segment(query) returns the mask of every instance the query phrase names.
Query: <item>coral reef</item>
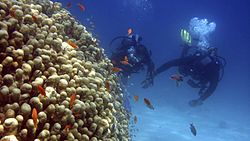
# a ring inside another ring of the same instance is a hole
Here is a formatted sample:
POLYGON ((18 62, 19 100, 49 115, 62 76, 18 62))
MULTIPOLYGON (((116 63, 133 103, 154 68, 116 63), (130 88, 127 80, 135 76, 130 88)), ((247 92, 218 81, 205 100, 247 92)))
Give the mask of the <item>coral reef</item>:
POLYGON ((0 0, 0 91, 0 141, 8 140, 17 141, 44 141, 48 140, 53 141, 61 140, 76 141, 114 141, 118 140, 123 141, 129 140, 128 124, 128 120, 126 111, 122 105, 122 91, 119 85, 117 76, 111 72, 112 65, 109 59, 105 56, 104 51, 99 45, 97 41, 90 33, 86 31, 86 28, 74 19, 69 12, 62 8, 60 3, 43 0, 0 0), (76 44, 77 48, 72 47, 69 43, 69 41, 76 44), (112 88, 106 88, 104 83, 109 83, 112 88))

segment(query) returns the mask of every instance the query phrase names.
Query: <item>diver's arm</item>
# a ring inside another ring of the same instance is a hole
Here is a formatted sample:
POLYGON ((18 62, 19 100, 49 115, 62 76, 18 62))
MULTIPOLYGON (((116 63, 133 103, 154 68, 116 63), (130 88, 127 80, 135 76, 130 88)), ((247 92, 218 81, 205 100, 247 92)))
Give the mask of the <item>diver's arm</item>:
POLYGON ((162 65, 154 72, 152 76, 148 76, 141 84, 143 85, 143 88, 148 88, 148 87, 153 85, 153 80, 155 76, 172 67, 181 65, 182 63, 187 62, 184 60, 188 59, 186 60, 190 60, 190 59, 186 57, 184 58, 176 59, 169 61, 166 63, 162 65))
POLYGON ((209 82, 209 87, 204 91, 206 92, 201 93, 199 98, 194 100, 191 100, 189 103, 189 104, 191 107, 195 107, 203 104, 203 100, 204 102, 208 97, 212 95, 216 88, 218 83, 218 78, 217 80, 215 79, 211 79, 213 80, 209 82))
POLYGON ((207 99, 208 97, 212 95, 216 88, 218 84, 219 78, 219 72, 215 73, 211 78, 210 76, 209 84, 208 88, 202 93, 199 99, 199 100, 203 101, 207 99))
POLYGON ((144 45, 140 45, 141 49, 140 52, 144 54, 143 64, 147 66, 147 77, 153 77, 153 74, 155 70, 155 66, 151 58, 151 55, 147 49, 144 45))
POLYGON ((155 66, 150 56, 148 55, 147 54, 144 65, 148 66, 147 67, 147 76, 145 77, 152 78, 154 77, 155 66))
POLYGON ((146 88, 153 85, 153 81, 155 69, 155 66, 151 58, 151 54, 148 51, 145 46, 142 45, 141 47, 142 54, 144 54, 143 64, 147 66, 146 80, 145 80, 141 83, 143 86, 143 88, 146 88))
POLYGON ((152 60, 150 59, 148 63, 147 64, 147 76, 152 77, 153 77, 155 68, 155 66, 152 60))
POLYGON ((179 66, 180 62, 181 62, 181 58, 179 59, 175 59, 167 62, 162 65, 158 68, 157 68, 155 72, 155 76, 169 69, 170 68, 175 66, 179 66))
POLYGON ((155 72, 155 76, 167 70, 172 67, 177 67, 181 65, 183 65, 196 58, 194 57, 196 56, 190 56, 188 57, 180 58, 169 61, 165 63, 158 68, 157 68, 155 72))
POLYGON ((215 64, 211 66, 210 65, 210 69, 208 68, 206 68, 207 71, 208 72, 203 75, 206 76, 207 84, 208 82, 208 87, 203 86, 203 87, 200 88, 200 97, 198 99, 192 100, 189 102, 189 105, 192 107, 194 107, 202 104, 204 100, 205 100, 212 95, 215 90, 217 87, 219 81, 220 73, 220 66, 218 66, 219 65, 215 64), (205 89, 204 91, 201 89, 205 89))

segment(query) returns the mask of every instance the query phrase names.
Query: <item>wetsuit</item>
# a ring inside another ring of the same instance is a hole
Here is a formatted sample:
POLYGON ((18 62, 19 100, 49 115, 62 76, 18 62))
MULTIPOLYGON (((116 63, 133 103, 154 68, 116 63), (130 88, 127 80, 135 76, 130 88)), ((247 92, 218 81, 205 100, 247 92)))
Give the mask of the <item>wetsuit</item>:
POLYGON ((131 38, 126 38, 122 40, 121 45, 121 46, 117 48, 115 52, 112 53, 111 60, 112 60, 115 67, 118 67, 122 69, 123 71, 120 72, 125 80, 124 81, 133 73, 138 73, 139 71, 144 69, 144 66, 147 66, 147 73, 148 77, 153 77, 154 65, 153 60, 152 62, 150 54, 145 46, 134 40, 131 38), (125 65, 119 62, 125 59, 123 58, 126 56, 127 56, 129 64, 130 65, 125 65))
POLYGON ((208 53, 196 52, 195 54, 191 55, 188 56, 187 53, 189 48, 184 48, 180 58, 169 61, 159 67, 155 72, 155 76, 167 70, 172 67, 178 67, 179 72, 184 76, 189 76, 192 78, 188 80, 188 84, 194 88, 198 88, 200 89, 199 94, 200 95, 199 99, 191 101, 190 104, 191 106, 195 106, 203 103, 201 102, 203 101, 213 94, 217 86, 220 76, 221 63, 219 59, 215 57, 210 56, 208 53))

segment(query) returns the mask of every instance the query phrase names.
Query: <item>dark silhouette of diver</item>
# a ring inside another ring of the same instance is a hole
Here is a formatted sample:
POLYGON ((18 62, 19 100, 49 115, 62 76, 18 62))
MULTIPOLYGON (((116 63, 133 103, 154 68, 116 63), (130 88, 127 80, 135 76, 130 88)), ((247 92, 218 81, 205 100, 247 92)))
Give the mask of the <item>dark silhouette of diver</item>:
MULTIPOLYGON (((225 59, 217 55, 217 48, 215 48, 211 47, 206 50, 197 50, 197 47, 192 47, 188 45, 184 44, 186 45, 183 45, 183 49, 181 55, 181 57, 177 59, 171 60, 165 63, 155 70, 154 77, 167 70, 172 67, 178 67, 178 70, 181 75, 185 77, 186 76, 190 76, 190 78, 187 82, 191 87, 195 88, 199 88, 199 98, 194 100, 191 100, 189 103, 190 106, 194 107, 202 104, 204 100, 205 100, 210 96, 212 95, 216 88, 224 73, 224 67, 226 63, 225 59)), ((153 79, 149 78, 142 82, 144 88, 146 88, 153 84, 153 79)))
POLYGON ((127 84, 128 79, 133 73, 137 73, 141 70, 144 70, 144 66, 147 66, 147 77, 149 78, 153 77, 154 68, 154 64, 152 60, 151 59, 151 51, 148 51, 146 47, 142 44, 141 45, 142 37, 136 34, 130 34, 132 35, 124 36, 119 36, 115 38, 111 41, 110 46, 111 46, 114 41, 118 39, 122 39, 121 43, 120 44, 111 55, 111 60, 115 68, 116 67, 121 68, 122 70, 119 74, 123 83, 123 84, 127 84), (128 64, 124 64, 120 62, 126 57, 128 60, 128 64))

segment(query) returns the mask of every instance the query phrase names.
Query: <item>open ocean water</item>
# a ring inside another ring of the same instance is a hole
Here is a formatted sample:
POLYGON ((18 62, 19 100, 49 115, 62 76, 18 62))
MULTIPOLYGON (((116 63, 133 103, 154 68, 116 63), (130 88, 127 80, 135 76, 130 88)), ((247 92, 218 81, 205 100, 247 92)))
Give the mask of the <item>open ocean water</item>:
POLYGON ((209 42, 210 46, 217 47, 219 55, 224 57, 227 62, 225 69, 224 75, 213 95, 206 100, 203 105, 196 107, 190 107, 187 102, 198 97, 198 90, 190 87, 184 82, 177 88, 174 81, 170 80, 169 76, 177 72, 177 68, 172 68, 168 71, 161 74, 154 81, 154 86, 147 89, 143 89, 140 84, 145 78, 145 71, 138 74, 134 74, 129 81, 128 90, 132 113, 131 124, 135 114, 139 121, 131 126, 131 133, 133 137, 133 141, 234 141, 250 141, 250 54, 250 0, 156 0, 58 0, 65 7, 70 1, 73 6, 67 9, 96 37, 100 40, 101 47, 105 49, 105 54, 110 55, 113 49, 109 47, 109 42, 116 36, 126 35, 128 28, 132 28, 134 33, 140 34, 143 39, 142 43, 152 51, 152 58, 155 63, 156 68, 162 64, 172 59, 179 57, 181 50, 180 46, 181 42, 180 32, 181 28, 188 29, 190 19, 194 17, 205 18, 210 22, 216 23, 216 28, 209 36, 209 42), (155 110, 148 109, 143 102, 143 98, 148 98, 154 106, 155 110), (193 136, 189 128, 190 123, 194 124, 197 130, 197 136, 193 136), (85 7, 85 11, 80 11, 76 3, 82 3, 85 7), (135 103, 133 99, 133 95, 139 95, 139 101, 135 103))

